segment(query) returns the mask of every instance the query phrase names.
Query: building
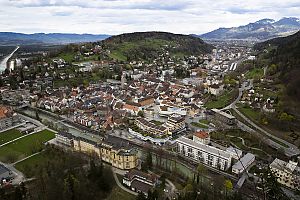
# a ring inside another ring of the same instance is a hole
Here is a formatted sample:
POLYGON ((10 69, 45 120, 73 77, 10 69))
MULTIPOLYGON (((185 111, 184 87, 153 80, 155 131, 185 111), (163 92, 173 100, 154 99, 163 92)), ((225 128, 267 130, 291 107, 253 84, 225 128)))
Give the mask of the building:
POLYGON ((55 134, 56 141, 61 144, 72 147, 74 146, 73 142, 73 138, 72 134, 71 134, 67 132, 59 132, 55 134))
POLYGON ((136 149, 132 148, 129 144, 119 140, 119 138, 115 137, 106 137, 102 142, 100 146, 100 155, 103 161, 107 162, 112 164, 112 166, 120 169, 127 170, 135 168, 138 164, 137 153, 138 153, 136 149))
POLYGON ((216 96, 220 95, 223 91, 224 85, 222 84, 214 84, 208 87, 208 93, 209 93, 216 96))
POLYGON ((286 162, 282 160, 276 158, 269 166, 271 170, 277 178, 277 181, 281 184, 293 189, 300 190, 300 167, 297 166, 297 163, 292 161, 286 162))
POLYGON ((240 174, 244 172, 255 160, 255 155, 251 154, 252 153, 247 153, 247 154, 237 161, 232 167, 232 172, 239 175, 240 174))
POLYGON ((193 137, 193 141, 197 142, 198 143, 202 143, 208 145, 210 142, 210 137, 208 133, 204 131, 198 131, 194 133, 193 137))
POLYGON ((231 154, 233 159, 238 160, 242 157, 242 151, 241 150, 230 146, 230 147, 227 148, 226 151, 231 154))
POLYGON ((154 174, 148 174, 144 172, 133 169, 134 170, 131 170, 127 173, 125 175, 122 182, 123 182, 123 184, 130 188, 132 190, 136 192, 141 192, 145 195, 147 196, 148 195, 148 191, 154 188, 158 183, 158 176, 154 174))
POLYGON ((176 140, 177 148, 178 153, 191 159, 198 162, 201 162, 212 167, 222 170, 227 170, 231 165, 231 158, 232 160, 231 154, 225 151, 212 146, 210 146, 201 142, 194 137, 193 136, 194 140, 190 139, 183 136, 176 140))
POLYGON ((235 125, 237 122, 235 117, 225 112, 218 109, 211 109, 211 110, 214 114, 216 118, 225 123, 229 125, 235 125))
POLYGON ((179 133, 185 130, 186 130, 185 122, 185 118, 180 115, 174 114, 170 116, 164 126, 167 128, 168 128, 169 131, 172 135, 175 134, 179 133))
POLYGON ((144 119, 145 118, 137 118, 135 121, 135 125, 140 129, 150 134, 157 135, 168 135, 169 133, 169 129, 161 125, 157 125, 144 119))
POLYGON ((138 164, 138 155, 137 157, 138 152, 132 147, 127 143, 125 143, 116 137, 110 136, 104 138, 100 141, 96 141, 81 137, 73 137, 73 145, 74 150, 90 154, 97 156, 107 163, 109 163, 113 166, 120 169, 127 170, 135 168, 138 164))
POLYGON ((13 110, 9 107, 3 106, 1 104, 0 109, 0 130, 6 129, 12 126, 13 126, 14 123, 18 121, 18 117, 14 112, 13 114, 13 110))

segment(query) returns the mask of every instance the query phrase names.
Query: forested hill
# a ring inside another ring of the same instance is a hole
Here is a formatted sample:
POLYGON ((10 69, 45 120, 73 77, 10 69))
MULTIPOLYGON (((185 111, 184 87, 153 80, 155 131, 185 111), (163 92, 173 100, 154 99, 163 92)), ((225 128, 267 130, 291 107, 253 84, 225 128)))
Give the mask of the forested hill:
MULTIPOLYGON (((273 77, 273 80, 279 80, 286 88, 286 97, 288 101, 287 106, 291 106, 291 101, 298 102, 297 105, 300 104, 299 100, 300 98, 300 40, 300 31, 295 34, 287 37, 273 39, 262 43, 258 43, 255 47, 260 52, 260 56, 263 60, 269 66, 267 71, 269 76, 273 77)), ((290 109, 293 113, 297 114, 298 106, 294 106, 295 109, 290 109)))
POLYGON ((209 45, 199 38, 193 36, 187 35, 175 34, 164 32, 136 32, 134 33, 130 33, 113 36, 105 40, 101 41, 102 45, 108 48, 111 52, 114 57, 120 60, 136 60, 141 59, 146 60, 156 58, 164 52, 168 51, 172 55, 176 55, 180 56, 187 55, 197 55, 210 52, 214 46, 209 45))

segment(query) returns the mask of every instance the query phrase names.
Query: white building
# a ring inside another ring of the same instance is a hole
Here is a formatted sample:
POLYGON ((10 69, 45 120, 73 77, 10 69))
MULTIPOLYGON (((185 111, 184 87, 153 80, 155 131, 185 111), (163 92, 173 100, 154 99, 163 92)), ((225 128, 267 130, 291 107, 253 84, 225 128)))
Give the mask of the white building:
POLYGON ((232 166, 232 172, 236 174, 240 174, 244 172, 255 160, 255 156, 253 154, 249 153, 248 153, 239 160, 232 166))
POLYGON ((183 155, 193 160, 201 162, 210 166, 216 168, 223 170, 227 170, 231 165, 231 158, 232 160, 231 154, 225 151, 209 145, 189 139, 183 136, 176 140, 177 147, 178 153, 183 155))
POLYGON ((298 167, 296 162, 291 162, 293 161, 286 162, 276 158, 270 165, 270 168, 271 170, 277 178, 277 181, 281 184, 286 186, 290 188, 299 190, 300 188, 300 167, 298 167))

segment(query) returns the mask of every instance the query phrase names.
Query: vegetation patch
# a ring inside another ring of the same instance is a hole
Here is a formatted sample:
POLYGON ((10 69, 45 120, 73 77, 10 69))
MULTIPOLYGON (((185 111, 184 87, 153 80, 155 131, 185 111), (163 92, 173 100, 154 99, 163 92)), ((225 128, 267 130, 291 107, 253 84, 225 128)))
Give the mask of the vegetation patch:
POLYGON ((0 148, 0 160, 3 162, 12 163, 16 161, 31 155, 42 150, 44 147, 44 143, 54 138, 55 134, 52 132, 48 130, 44 130, 39 132, 20 139, 12 143, 10 143, 0 148))
POLYGON ((0 144, 3 144, 15 139, 20 137, 24 135, 18 130, 16 129, 11 129, 0 133, 0 144))

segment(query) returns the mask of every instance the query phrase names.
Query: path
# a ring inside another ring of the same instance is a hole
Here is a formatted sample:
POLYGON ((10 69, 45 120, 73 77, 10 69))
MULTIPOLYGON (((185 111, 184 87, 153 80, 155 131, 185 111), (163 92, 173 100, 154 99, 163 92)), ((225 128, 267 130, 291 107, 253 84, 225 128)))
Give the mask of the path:
POLYGON ((112 172, 113 170, 113 174, 116 184, 117 182, 118 187, 119 187, 125 191, 133 195, 137 196, 139 194, 129 189, 124 186, 123 186, 122 182, 121 184, 116 174, 116 172, 118 172, 118 170, 116 170, 113 166, 112 170, 113 168, 112 172))
MULTIPOLYGON (((239 94, 237 98, 229 105, 221 109, 221 110, 225 110, 232 109, 241 117, 251 126, 255 129, 268 136, 269 144, 277 148, 283 148, 285 151, 285 153, 287 156, 291 156, 295 155, 300 154, 300 150, 294 145, 286 141, 271 134, 257 125, 243 114, 236 108, 236 104, 240 99, 242 96, 244 90, 248 90, 253 87, 253 79, 251 79, 248 86, 246 86, 246 82, 243 83, 239 89, 239 94), (280 144, 276 141, 279 141, 280 142, 288 146, 289 147, 286 147, 280 144), (276 140, 275 142, 272 139, 276 140), (269 139, 269 138, 273 138, 271 139, 269 139)), ((239 125, 239 123, 243 124, 244 128, 248 129, 249 133, 250 132, 256 131, 251 128, 240 122, 238 122, 239 125)))
POLYGON ((18 140, 34 134, 41 131, 45 129, 45 127, 40 127, 33 132, 22 136, 14 139, 8 142, 1 144, 0 147, 1 147, 14 142, 18 140))
POLYGON ((10 164, 14 166, 15 165, 18 163, 19 163, 34 156, 39 154, 45 151, 45 149, 43 149, 43 150, 33 154, 20 160, 16 161, 17 162, 10 164))

